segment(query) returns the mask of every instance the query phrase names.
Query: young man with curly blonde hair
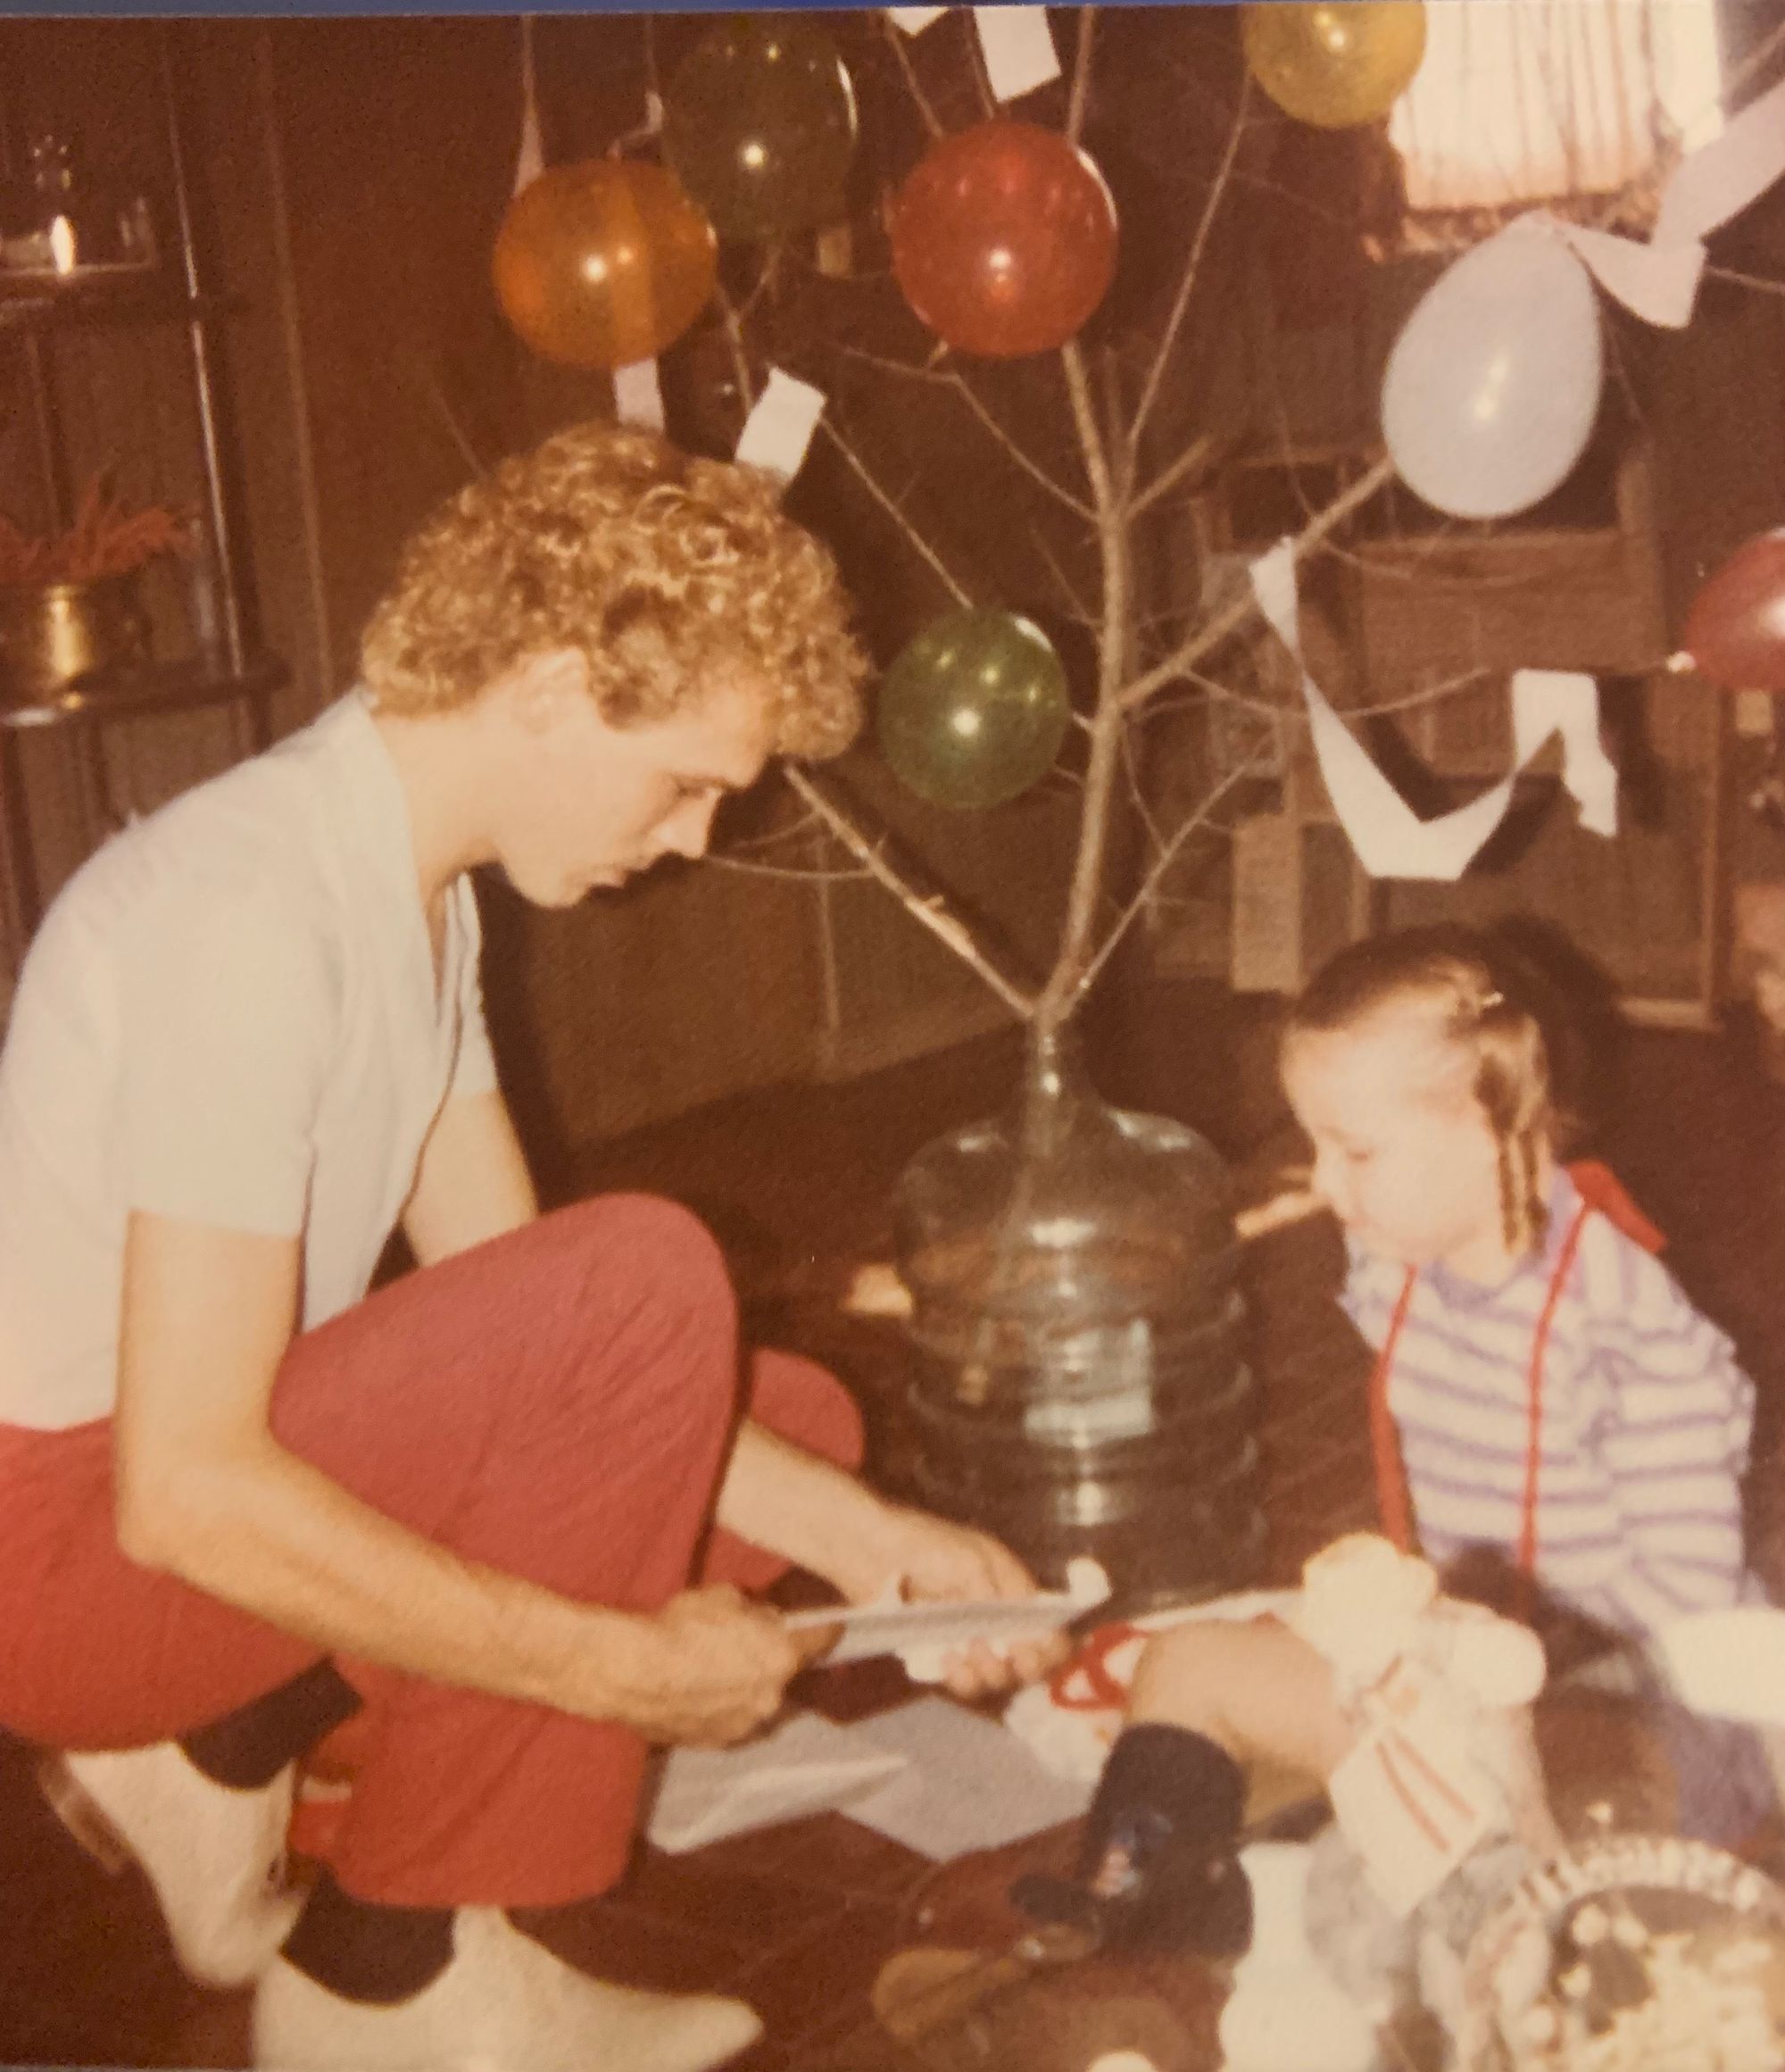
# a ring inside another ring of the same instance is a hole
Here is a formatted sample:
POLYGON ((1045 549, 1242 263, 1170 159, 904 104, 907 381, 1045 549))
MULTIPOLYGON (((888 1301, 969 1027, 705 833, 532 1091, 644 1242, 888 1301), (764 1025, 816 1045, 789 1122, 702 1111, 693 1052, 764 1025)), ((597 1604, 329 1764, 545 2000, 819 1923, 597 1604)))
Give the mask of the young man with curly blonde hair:
MULTIPOLYGON (((1022 1566, 995 1541, 884 1500, 854 1477, 859 1420, 832 1377, 785 1353, 750 1357, 738 1419, 735 1306, 716 1245, 685 1211, 645 1197, 603 1197, 541 1217, 483 1025, 471 868, 494 863, 534 903, 565 906, 669 854, 700 855, 718 803, 779 755, 833 756, 853 736, 863 669, 831 559, 747 470, 685 458, 652 436, 593 425, 564 432, 453 497, 415 537, 363 642, 363 683, 301 733, 125 830, 76 874, 31 947, 0 1064, 0 1724, 44 1745, 51 1797, 79 1836, 145 1871, 187 1970, 220 1985, 256 1980, 256 2061, 270 2068, 695 2072, 745 2048, 759 2025, 738 2001, 640 1993, 586 1978, 516 1924, 606 1889, 624 1868, 648 1745, 734 1741, 763 1723, 815 1643, 743 1594, 797 1562, 859 1602, 901 1577, 915 1594, 976 1595, 1029 1588, 1022 1566), (302 1900, 279 1876, 297 1760, 355 1712, 360 1751, 348 1813, 328 1868, 302 1900), (400 1225, 418 1269, 368 1295, 379 1252, 400 1225)), ((983 1656, 957 1665, 962 1690, 1007 1673, 983 1656)))

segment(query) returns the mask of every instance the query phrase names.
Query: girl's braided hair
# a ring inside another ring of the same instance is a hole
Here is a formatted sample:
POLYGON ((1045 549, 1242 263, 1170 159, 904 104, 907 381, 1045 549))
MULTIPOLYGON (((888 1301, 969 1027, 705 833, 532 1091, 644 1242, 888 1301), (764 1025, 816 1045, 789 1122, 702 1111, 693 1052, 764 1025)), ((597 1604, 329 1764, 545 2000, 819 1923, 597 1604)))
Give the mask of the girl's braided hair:
POLYGON ((1457 923, 1411 928, 1363 940, 1337 953, 1316 976, 1292 1007, 1284 1038, 1351 1030, 1375 1018, 1408 1011, 1429 1019, 1438 1039, 1458 1053, 1474 1097, 1483 1111, 1498 1146, 1501 1209, 1507 1245, 1516 1253, 1534 1250, 1544 1237, 1548 1215, 1540 1182, 1544 1151, 1565 1151, 1580 1133, 1572 1092, 1559 1082, 1573 1076, 1575 1033, 1563 1015, 1551 984, 1525 953, 1505 936, 1457 923))

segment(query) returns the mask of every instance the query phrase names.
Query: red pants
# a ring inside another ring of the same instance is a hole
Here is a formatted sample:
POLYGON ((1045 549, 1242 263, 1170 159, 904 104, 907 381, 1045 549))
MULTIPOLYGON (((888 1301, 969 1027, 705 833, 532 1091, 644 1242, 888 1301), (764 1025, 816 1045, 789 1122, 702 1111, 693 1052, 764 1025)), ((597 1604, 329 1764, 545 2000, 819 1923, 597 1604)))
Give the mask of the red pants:
MULTIPOLYGON (((669 1202, 616 1195, 582 1204, 402 1280, 292 1343, 272 1396, 271 1427, 282 1444, 378 1510, 444 1548, 585 1602, 643 1612, 657 1609, 696 1575, 760 1588, 784 1564, 707 1527, 738 1410, 735 1302, 718 1249, 699 1221, 669 1202)), ((185 1734, 277 1687, 319 1659, 314 1646, 123 1557, 115 1541, 111 1428, 104 1421, 53 1433, 0 1427, 0 1725, 52 1747, 131 1747, 185 1734)), ((364 1698, 353 1800, 334 1860, 343 1887, 366 1900, 420 1906, 552 1906, 606 1889, 625 1868, 647 1750, 631 1731, 345 1660, 336 1664, 364 1698)), ((842 1386, 820 1369, 786 1354, 761 1353, 750 1363, 750 1410, 771 1429, 848 1466, 860 1459, 860 1419, 842 1386)))

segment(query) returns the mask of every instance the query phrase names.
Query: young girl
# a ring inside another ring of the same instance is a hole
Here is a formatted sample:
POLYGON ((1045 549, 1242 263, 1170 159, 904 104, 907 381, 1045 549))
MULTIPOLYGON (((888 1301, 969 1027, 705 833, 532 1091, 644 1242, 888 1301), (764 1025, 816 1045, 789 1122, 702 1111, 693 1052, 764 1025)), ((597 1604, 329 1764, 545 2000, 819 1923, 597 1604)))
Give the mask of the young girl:
MULTIPOLYGON (((1658 1242, 1603 1168, 1563 1166, 1556 1152, 1562 1124, 1537 991, 1511 954, 1475 931, 1443 927, 1370 940, 1343 952, 1316 978, 1291 1014, 1280 1060, 1285 1092, 1314 1148, 1314 1186, 1344 1226, 1350 1264, 1341 1302, 1376 1354, 1370 1394, 1383 1531, 1439 1565, 1499 1556, 1528 1592, 1635 1645, 1636 1676, 1673 1760, 1681 1831, 1729 1844, 1744 1838, 1773 1802, 1764 1758, 1753 1735, 1693 1718, 1663 1699, 1640 1652, 1648 1637, 1673 1618, 1763 1594, 1745 1568, 1739 1480, 1747 1460, 1753 1391, 1725 1336, 1695 1311, 1653 1253, 1658 1242)), ((1357 1741, 1359 1716, 1324 1657, 1284 1623, 1184 1623, 1150 1643, 1091 1812, 1077 1885, 1018 1894, 1034 1910, 1093 1922, 1111 1943, 1189 1940, 1212 1951, 1244 1944, 1244 1881, 1233 1872, 1247 1760, 1265 1755, 1327 1778, 1357 1741)))

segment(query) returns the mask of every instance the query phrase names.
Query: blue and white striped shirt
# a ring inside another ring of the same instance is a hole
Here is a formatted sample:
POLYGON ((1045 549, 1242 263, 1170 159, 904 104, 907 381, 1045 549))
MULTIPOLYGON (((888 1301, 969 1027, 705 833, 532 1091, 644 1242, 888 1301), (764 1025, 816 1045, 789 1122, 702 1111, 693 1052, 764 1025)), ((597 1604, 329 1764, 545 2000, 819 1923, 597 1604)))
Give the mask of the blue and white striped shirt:
MULTIPOLYGON (((1755 1393, 1724 1335, 1696 1311, 1660 1262, 1598 1214, 1589 1215, 1552 1320, 1544 1363, 1536 1542, 1537 1578, 1547 1592, 1622 1631, 1645 1635, 1684 1612, 1720 1608, 1762 1594, 1746 1573, 1739 1481, 1747 1462, 1755 1393)), ((1524 1496, 1531 1352, 1561 1246, 1581 1202, 1572 1179, 1557 1169, 1545 1245, 1497 1286, 1482 1286, 1435 1264, 1418 1274, 1387 1387, 1422 1552, 1440 1568, 1466 1547, 1486 1545, 1516 1560, 1524 1496)), ((1355 1247, 1342 1302, 1369 1345, 1381 1350, 1405 1280, 1405 1266, 1355 1247)))

